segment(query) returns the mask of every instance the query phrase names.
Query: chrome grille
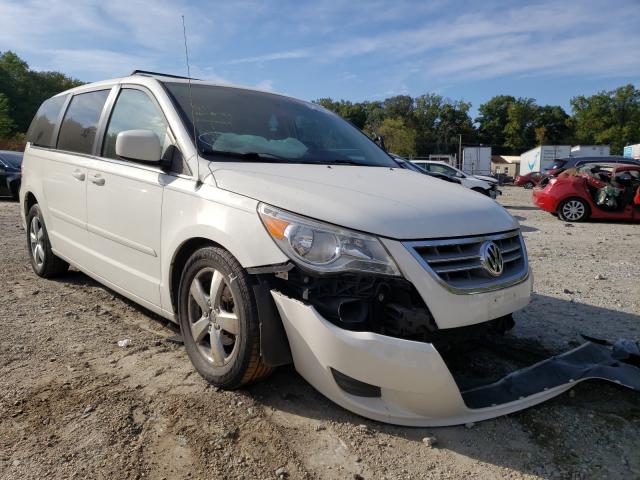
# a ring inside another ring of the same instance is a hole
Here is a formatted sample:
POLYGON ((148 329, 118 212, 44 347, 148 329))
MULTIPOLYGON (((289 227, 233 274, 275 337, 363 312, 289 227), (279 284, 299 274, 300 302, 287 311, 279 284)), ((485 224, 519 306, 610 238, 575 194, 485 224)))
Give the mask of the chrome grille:
POLYGON ((460 238, 404 242, 404 245, 422 266, 449 290, 458 293, 478 293, 502 288, 519 283, 528 277, 528 263, 524 243, 519 230, 504 233, 460 238), (498 246, 503 259, 504 269, 501 275, 497 277, 490 275, 483 265, 480 250, 483 242, 491 241, 498 246))

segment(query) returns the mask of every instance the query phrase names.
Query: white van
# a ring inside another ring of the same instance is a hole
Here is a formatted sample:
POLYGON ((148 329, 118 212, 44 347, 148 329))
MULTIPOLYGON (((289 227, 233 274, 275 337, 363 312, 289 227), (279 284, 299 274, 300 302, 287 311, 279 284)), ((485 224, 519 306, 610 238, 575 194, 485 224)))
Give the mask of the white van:
POLYGON ((511 325, 511 313, 528 304, 533 283, 518 222, 498 204, 474 192, 457 189, 442 181, 401 168, 360 131, 323 107, 271 93, 137 71, 129 77, 88 84, 62 93, 44 102, 29 128, 20 198, 31 262, 35 273, 46 278, 63 275, 71 265, 126 297, 180 325, 188 356, 202 377, 223 388, 237 388, 268 375, 275 366, 293 362, 300 374, 327 397, 361 415, 387 422, 412 425, 452 424, 493 417, 543 400, 552 394, 505 405, 468 406, 437 348, 438 343, 482 328, 505 329, 511 325))

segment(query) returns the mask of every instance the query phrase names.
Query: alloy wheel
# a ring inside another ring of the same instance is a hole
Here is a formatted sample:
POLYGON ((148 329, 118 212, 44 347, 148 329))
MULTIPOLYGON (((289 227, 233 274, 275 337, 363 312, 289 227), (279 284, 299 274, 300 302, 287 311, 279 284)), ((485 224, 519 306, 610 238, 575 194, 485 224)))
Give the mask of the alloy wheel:
POLYGON ((229 363, 237 353, 239 345, 240 323, 236 309, 236 302, 227 281, 221 272, 212 268, 204 268, 197 273, 190 286, 188 312, 190 332, 199 352, 208 362, 217 367, 221 367, 229 363))
POLYGON ((569 200, 563 205, 562 209, 562 213, 565 219, 571 221, 577 221, 583 218, 586 212, 585 205, 581 201, 577 200, 569 200))
POLYGON ((30 246, 33 259, 38 269, 43 267, 45 260, 44 235, 44 230, 41 222, 38 216, 34 216, 31 221, 29 235, 30 246))

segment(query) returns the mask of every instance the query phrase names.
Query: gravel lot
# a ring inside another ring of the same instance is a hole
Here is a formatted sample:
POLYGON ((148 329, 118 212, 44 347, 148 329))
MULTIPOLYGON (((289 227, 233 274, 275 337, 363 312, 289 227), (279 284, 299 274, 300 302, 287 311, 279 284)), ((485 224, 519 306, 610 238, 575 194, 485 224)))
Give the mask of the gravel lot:
MULTIPOLYGON (((166 322, 74 270, 58 281, 39 280, 30 270, 16 202, 0 201, 0 234, 2 239, 0 304, 0 479, 34 478, 322 478, 358 479, 399 478, 640 478, 640 394, 610 384, 591 382, 537 407, 512 415, 466 427, 422 429, 393 427, 366 420, 333 405, 302 380, 292 368, 281 368, 268 380, 243 391, 225 392, 209 386, 194 372, 182 347, 166 340, 177 332, 166 322), (426 437, 437 437, 433 447, 422 441, 426 437), (126 349, 116 344, 122 339, 132 340, 126 349)), ((535 294, 531 305, 515 315, 516 327, 507 338, 523 348, 520 363, 541 353, 556 353, 581 343, 579 333, 615 340, 619 338, 640 339, 640 225, 601 223, 568 225, 531 205, 530 191, 506 187, 500 201, 523 225, 535 278, 535 294)))

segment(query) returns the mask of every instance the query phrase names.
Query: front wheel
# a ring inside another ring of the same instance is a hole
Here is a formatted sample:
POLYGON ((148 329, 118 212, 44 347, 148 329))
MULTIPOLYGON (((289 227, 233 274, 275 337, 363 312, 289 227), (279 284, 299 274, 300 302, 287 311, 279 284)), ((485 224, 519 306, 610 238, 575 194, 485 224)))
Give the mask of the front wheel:
POLYGON ((200 375, 214 385, 228 389, 235 389, 266 376, 273 370, 263 363, 260 353, 260 342, 259 323, 256 303, 247 273, 233 256, 225 250, 217 247, 205 247, 196 251, 188 261, 183 271, 179 289, 179 321, 184 342, 189 358, 200 375))
POLYGON ((557 212, 560 219, 570 222, 578 222, 586 220, 590 214, 589 206, 584 200, 577 198, 571 198, 562 202, 559 206, 557 212))
POLYGON ((533 189, 534 185, 532 182, 528 182, 524 184, 524 188, 527 189, 533 189))

